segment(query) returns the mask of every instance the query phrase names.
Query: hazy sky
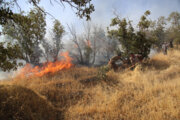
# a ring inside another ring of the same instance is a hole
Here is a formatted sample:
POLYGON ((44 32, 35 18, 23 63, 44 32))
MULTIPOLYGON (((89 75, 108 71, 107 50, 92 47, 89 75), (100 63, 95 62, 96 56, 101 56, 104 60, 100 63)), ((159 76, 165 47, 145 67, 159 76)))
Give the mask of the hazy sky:
MULTIPOLYGON (((110 23, 111 19, 114 17, 113 12, 115 10, 119 12, 121 17, 128 17, 129 19, 134 21, 135 25, 143 13, 147 10, 151 10, 151 14, 150 18, 154 20, 155 19, 156 19, 160 16, 168 16, 172 11, 176 11, 180 12, 180 0, 92 0, 93 5, 94 3, 95 8, 95 12, 91 14, 93 24, 98 24, 104 26, 102 27, 107 27, 110 23)), ((56 18, 60 20, 62 24, 66 27, 68 23, 69 24, 74 24, 78 30, 82 30, 82 24, 84 20, 80 19, 76 16, 75 11, 73 11, 69 5, 65 4, 65 7, 61 6, 54 2, 52 7, 49 1, 51 0, 41 0, 40 6, 43 6, 45 10, 51 14, 56 18)), ((29 7, 27 4, 27 0, 17 0, 20 5, 22 9, 27 11, 29 7)), ((49 16, 47 16, 47 28, 49 29, 51 28, 53 19, 49 16)))

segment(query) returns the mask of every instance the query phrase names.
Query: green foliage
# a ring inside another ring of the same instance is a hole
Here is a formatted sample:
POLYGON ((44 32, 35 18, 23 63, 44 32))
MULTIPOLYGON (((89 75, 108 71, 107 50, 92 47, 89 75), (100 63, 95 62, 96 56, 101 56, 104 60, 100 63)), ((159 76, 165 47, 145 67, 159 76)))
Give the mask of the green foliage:
POLYGON ((145 58, 147 58, 150 52, 150 49, 153 43, 153 40, 152 39, 147 37, 146 33, 144 32, 139 31, 139 32, 136 33, 136 38, 133 45, 134 48, 132 52, 135 53, 139 53, 140 54, 145 58))
MULTIPOLYGON (((70 0, 72 1, 66 0, 54 0, 54 2, 58 3, 60 2, 61 4, 65 3, 69 4, 72 8, 76 9, 76 13, 80 18, 84 18, 85 16, 86 20, 90 20, 90 15, 95 9, 94 10, 94 6, 95 5, 91 4, 91 0, 70 0)), ((9 1, 1 0, 0 1, 0 25, 4 25, 3 24, 7 23, 8 20, 13 20, 13 17, 12 16, 14 13, 10 8, 14 6, 14 4, 17 5, 18 8, 19 6, 17 2, 18 0, 9 1)), ((39 7, 39 4, 40 0, 29 0, 29 3, 32 3, 34 7, 35 7, 41 11, 41 12, 46 13, 52 16, 52 15, 48 13, 44 10, 39 7)), ((51 4, 51 2, 53 1, 49 0, 51 4)))
POLYGON ((22 56, 20 48, 17 44, 13 45, 10 44, 12 43, 8 43, 0 42, 0 59, 1 57, 0 62, 0 66, 1 70, 6 71, 8 71, 12 69, 14 70, 18 68, 16 67, 21 64, 19 64, 17 63, 17 59, 23 58, 22 57, 22 56))
POLYGON ((26 62, 34 64, 34 65, 39 63, 39 59, 42 53, 42 52, 39 46, 40 43, 44 37, 46 32, 45 26, 46 26, 45 18, 45 14, 43 14, 40 10, 36 9, 34 9, 30 11, 30 12, 27 16, 20 14, 14 14, 13 17, 13 21, 9 21, 6 25, 3 26, 3 33, 9 36, 13 39, 18 41, 18 43, 20 46, 23 53, 23 58, 26 62))
POLYGON ((114 37, 118 39, 121 44, 122 47, 124 52, 127 54, 128 54, 132 51, 130 50, 132 41, 131 38, 133 38, 133 36, 134 32, 133 34, 134 29, 133 31, 132 26, 130 22, 127 22, 127 20, 125 18, 121 20, 117 17, 113 19, 112 20, 110 27, 111 26, 116 26, 119 28, 116 30, 108 30, 109 37, 114 37))
POLYGON ((55 20, 54 22, 53 31, 55 35, 55 38, 59 39, 59 37, 60 39, 65 31, 64 28, 58 20, 55 20))
POLYGON ((111 70, 110 69, 110 68, 107 64, 106 66, 99 67, 98 72, 98 78, 101 79, 106 80, 107 78, 107 77, 106 73, 111 70))
POLYGON ((0 10, 0 25, 2 25, 6 24, 8 19, 12 19, 13 12, 12 14, 12 12, 9 8, 5 9, 1 7, 0 10))
POLYGON ((30 38, 32 42, 32 47, 31 45, 32 53, 32 55, 31 53, 29 57, 30 59, 30 63, 35 64, 33 65, 38 65, 40 60, 40 58, 42 55, 42 51, 39 46, 41 42, 44 38, 46 32, 46 28, 44 27, 46 27, 45 14, 41 11, 39 9, 35 8, 36 9, 31 10, 29 14, 28 13, 28 17, 31 21, 31 23, 29 27, 28 28, 31 33, 30 32, 31 37, 30 38))
POLYGON ((33 43, 35 44, 39 44, 40 42, 44 37, 46 32, 46 27, 45 29, 46 24, 45 19, 45 14, 41 11, 39 9, 35 8, 36 9, 32 9, 29 13, 27 17, 30 19, 31 23, 30 24, 30 28, 28 25, 30 32, 31 30, 31 35, 34 36, 33 43))
POLYGON ((173 12, 169 15, 168 20, 169 21, 170 21, 172 25, 172 27, 176 27, 180 28, 180 13, 178 12, 173 12))
POLYGON ((63 47, 62 38, 65 32, 64 28, 61 23, 57 20, 55 20, 54 23, 51 36, 52 38, 52 42, 50 42, 46 39, 45 38, 42 42, 41 40, 41 43, 44 49, 43 55, 46 59, 46 61, 57 61, 58 59, 59 53, 61 49, 62 51, 63 47), (50 59, 51 58, 53 59, 50 59))
POLYGON ((167 33, 169 40, 173 40, 175 44, 179 45, 180 43, 180 29, 176 28, 169 28, 167 32, 167 33))
POLYGON ((64 28, 58 20, 56 20, 54 21, 53 32, 53 46, 52 50, 53 54, 52 52, 54 60, 55 61, 56 61, 58 57, 60 50, 63 49, 62 38, 65 32, 64 28))
POLYGON ((166 24, 166 20, 164 16, 160 16, 162 17, 159 17, 157 22, 155 24, 157 25, 153 27, 155 28, 151 31, 155 41, 155 45, 158 49, 159 51, 162 47, 163 42, 164 43, 166 39, 165 40, 166 36, 165 26, 166 24))
MULTIPOLYGON (((88 20, 90 19, 90 15, 94 10, 94 6, 95 5, 91 4, 91 0, 70 0, 72 1, 68 0, 53 0, 57 3, 61 2, 60 3, 62 4, 65 3, 69 4, 72 8, 76 9, 76 14, 81 18, 85 17, 87 21, 88 20)), ((35 6, 39 8, 38 3, 39 5, 40 0, 29 0, 29 2, 33 4, 35 6)), ((49 1, 52 2, 51 0, 49 1)))
POLYGON ((178 12, 173 12, 169 15, 168 20, 170 23, 171 21, 171 27, 168 29, 168 33, 169 39, 175 40, 173 41, 177 44, 180 44, 180 13, 178 12))
POLYGON ((150 24, 150 20, 146 19, 148 18, 146 17, 150 15, 150 11, 148 9, 148 12, 147 10, 141 18, 138 24, 139 27, 141 31, 145 31, 144 30, 149 28, 150 24))
MULTIPOLYGON (((90 20, 90 14, 95 10, 93 4, 90 4, 90 2, 92 0, 73 0, 71 1, 75 3, 74 4, 78 6, 76 7, 77 11, 76 14, 81 18, 86 17, 86 20, 90 20), (89 2, 89 5, 86 4, 88 4, 89 2)), ((65 1, 66 3, 66 0, 65 1)))
MULTIPOLYGON (((16 4, 19 8, 17 1, 17 0, 10 1, 0 0, 0 25, 3 25, 3 33, 11 37, 12 39, 17 40, 21 50, 20 50, 24 56, 22 57, 26 62, 34 64, 38 64, 39 62, 39 57, 41 56, 42 52, 40 48, 39 49, 39 45, 44 38, 45 33, 46 29, 45 28, 46 24, 45 19, 45 15, 47 12, 42 9, 38 6, 40 0, 29 0, 29 3, 31 3, 37 8, 32 10, 31 9, 30 13, 26 16, 21 13, 19 14, 14 13, 10 8, 11 8, 16 4)), ((91 19, 90 18, 90 14, 94 11, 94 7, 91 3, 90 4, 91 0, 71 0, 73 1, 65 0, 59 0, 62 4, 64 3, 68 3, 71 7, 76 9, 77 10, 76 14, 81 18, 86 17, 87 20, 91 19)), ((8 70, 15 67, 16 63, 15 62, 11 62, 9 58, 7 60, 6 57, 12 58, 13 59, 10 54, 6 54, 10 52, 2 52, 0 56, 7 56, 2 58, 2 62, 0 67, 5 70, 7 69, 3 66, 10 66, 6 68, 8 69, 8 70), (4 61, 5 58, 6 61, 4 61), (14 64, 9 64, 12 63, 14 64)), ((64 33, 64 30, 62 26, 56 21, 55 27, 56 25, 57 27, 53 30, 57 31, 55 33, 55 39, 60 38, 62 37, 62 33, 64 33), (58 28, 60 25, 60 29, 58 28)), ((1 46, 0 51, 7 51, 11 51, 13 47, 11 46, 10 48, 10 46, 6 48, 3 47, 3 43, 1 43, 1 46)), ((60 48, 62 48, 61 44, 60 42, 56 42, 56 54, 58 54, 60 48)), ((17 49, 14 50, 19 54, 17 49)), ((53 0, 57 3, 59 1, 53 0)), ((14 60, 16 59, 15 57, 14 60)))
POLYGON ((119 41, 122 47, 123 51, 125 55, 126 56, 127 56, 131 53, 138 53, 143 55, 143 57, 148 57, 148 55, 150 51, 151 46, 153 42, 151 38, 147 36, 148 29, 150 26, 150 20, 147 19, 147 16, 150 15, 150 11, 146 11, 142 17, 141 18, 138 25, 139 27, 139 31, 134 31, 134 29, 131 23, 131 21, 126 22, 128 21, 125 18, 121 19, 120 19, 117 17, 113 19, 112 19, 110 27, 111 26, 115 26, 118 28, 116 29, 109 30, 108 28, 108 33, 110 37, 116 37, 119 41))
POLYGON ((13 12, 12 11, 11 9, 10 11, 10 3, 8 2, 3 1, 5 0, 0 0, 0 25, 2 25, 6 24, 9 19, 12 19, 13 12), (7 7, 8 5, 9 7, 7 7))

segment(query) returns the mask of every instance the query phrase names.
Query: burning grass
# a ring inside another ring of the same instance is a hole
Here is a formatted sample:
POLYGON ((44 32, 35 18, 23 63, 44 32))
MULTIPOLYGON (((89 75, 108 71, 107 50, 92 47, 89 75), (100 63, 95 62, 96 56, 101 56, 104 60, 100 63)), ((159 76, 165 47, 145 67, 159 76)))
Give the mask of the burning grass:
MULTIPOLYGON (((109 71, 106 75, 106 79, 103 77, 99 77, 99 69, 95 68, 91 68, 83 67, 79 68, 73 67, 69 69, 65 69, 55 73, 52 75, 46 75, 41 77, 25 78, 22 79, 18 78, 5 82, 1 82, 4 87, 7 86, 7 88, 3 90, 1 94, 5 94, 7 91, 11 90, 11 87, 7 85, 19 86, 23 86, 23 89, 27 89, 35 94, 35 96, 31 96, 34 101, 37 96, 39 99, 43 99, 47 104, 37 101, 37 103, 32 102, 24 105, 27 106, 35 106, 39 109, 41 108, 46 112, 45 115, 49 113, 52 117, 54 112, 49 111, 49 107, 45 108, 50 104, 53 108, 53 110, 61 111, 58 116, 63 116, 63 119, 68 120, 89 120, 93 119, 98 120, 141 120, 179 120, 180 118, 180 51, 176 50, 171 50, 166 57, 161 53, 154 56, 152 59, 145 63, 136 67, 133 71, 129 70, 126 70, 118 72, 109 71)), ((2 108, 9 105, 9 110, 12 106, 17 105, 18 107, 17 101, 12 104, 7 104, 0 109, 2 114, 2 108)), ((27 93, 24 99, 19 100, 25 102, 30 99, 27 93)), ((12 95, 7 95, 5 99, 10 99, 12 95)), ((23 111, 28 115, 33 113, 27 111, 23 111)), ((23 90, 19 91, 23 94, 23 90)), ((9 111, 10 115, 13 111, 9 111)), ((53 119, 61 119, 57 117, 53 119)), ((20 98, 17 95, 16 98, 20 98)), ((42 118, 37 118, 38 119, 44 119, 42 118)))
POLYGON ((49 73, 54 73, 64 69, 68 69, 72 67, 73 65, 71 61, 72 60, 71 56, 70 58, 68 52, 64 52, 63 54, 62 52, 60 56, 64 57, 64 60, 59 61, 51 62, 44 63, 42 67, 37 66, 33 67, 29 64, 26 64, 25 67, 20 70, 17 76, 18 77, 23 78, 27 77, 36 76, 40 77, 45 75, 49 73))

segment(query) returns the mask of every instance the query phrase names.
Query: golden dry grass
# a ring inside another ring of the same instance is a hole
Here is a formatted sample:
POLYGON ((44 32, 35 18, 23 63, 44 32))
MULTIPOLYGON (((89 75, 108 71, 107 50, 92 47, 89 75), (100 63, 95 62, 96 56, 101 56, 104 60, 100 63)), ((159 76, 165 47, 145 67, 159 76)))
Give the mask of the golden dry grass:
POLYGON ((61 111, 56 110, 47 100, 42 97, 31 90, 20 86, 8 85, 0 85, 0 120, 50 120, 58 118, 61 119, 61 111), (59 113, 59 117, 58 115, 59 113))
MULTIPOLYGON (((32 90, 38 95, 52 105, 55 110, 62 112, 61 119, 72 120, 180 120, 180 50, 169 50, 167 57, 161 53, 158 54, 148 61, 138 66, 133 70, 126 70, 118 72, 109 71, 106 75, 106 80, 99 77, 97 68, 88 68, 84 67, 78 68, 72 68, 68 70, 61 71, 53 75, 49 75, 41 77, 36 77, 28 78, 24 79, 16 78, 12 80, 0 83, 4 85, 22 86, 32 90)), ((39 108, 41 103, 35 104, 39 108)), ((55 119, 59 119, 61 118, 56 117, 55 119)))

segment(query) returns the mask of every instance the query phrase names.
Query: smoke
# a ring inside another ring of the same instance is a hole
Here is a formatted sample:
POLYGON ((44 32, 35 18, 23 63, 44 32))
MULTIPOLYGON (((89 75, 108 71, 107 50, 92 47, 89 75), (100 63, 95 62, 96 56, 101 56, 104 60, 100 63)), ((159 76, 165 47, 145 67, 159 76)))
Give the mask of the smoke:
POLYGON ((16 73, 23 67, 18 67, 18 69, 17 70, 13 70, 5 72, 0 70, 0 81, 3 80, 9 80, 15 77, 16 73))
MULTIPOLYGON (((14 78, 19 70, 23 68, 23 66, 18 66, 16 70, 12 70, 8 71, 4 72, 6 71, 2 71, 0 68, 0 80, 8 80, 14 78)), ((22 63, 24 65, 27 63, 23 60, 17 60, 17 64, 22 63)))
POLYGON ((10 78, 12 73, 0 71, 0 80, 9 79, 10 78))
POLYGON ((149 57, 151 58, 158 53, 156 49, 151 49, 150 52, 149 57))

